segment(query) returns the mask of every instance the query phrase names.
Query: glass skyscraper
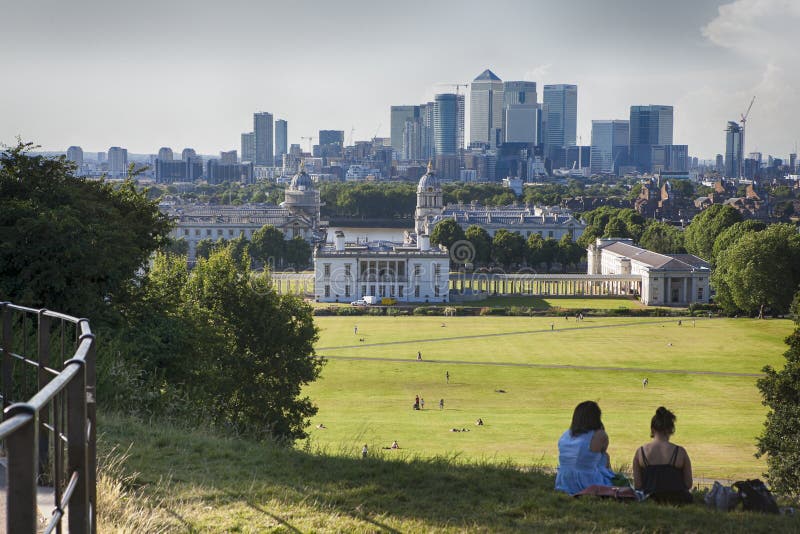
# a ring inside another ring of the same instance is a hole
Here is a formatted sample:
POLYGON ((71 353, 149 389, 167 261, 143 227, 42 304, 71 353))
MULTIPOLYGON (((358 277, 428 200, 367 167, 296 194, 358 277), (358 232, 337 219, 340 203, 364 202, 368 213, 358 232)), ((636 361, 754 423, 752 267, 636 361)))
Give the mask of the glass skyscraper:
POLYGON ((502 143, 502 127, 503 119, 502 114, 504 94, 503 81, 488 69, 474 79, 470 87, 471 104, 470 121, 470 146, 474 143, 485 144, 491 148, 495 148, 502 143))
POLYGON ((540 122, 540 107, 537 101, 537 90, 535 82, 525 81, 506 81, 504 85, 503 112, 503 142, 516 143, 538 144, 540 133, 537 128, 540 122))
POLYGON ((254 113, 255 154, 255 159, 254 164, 264 166, 272 166, 274 162, 273 153, 273 114, 265 112, 254 113))
POLYGON ((591 136, 590 169, 592 174, 616 174, 620 166, 625 163, 629 140, 629 121, 623 120, 592 120, 591 136))
POLYGON ((286 120, 279 119, 275 121, 275 159, 282 161, 282 156, 288 152, 288 124, 286 120))
POLYGON ((552 159, 551 153, 556 149, 563 149, 576 145, 577 127, 577 86, 568 84, 555 84, 553 85, 545 85, 543 92, 544 134, 545 154, 552 159))
POLYGON ((630 106, 630 155, 631 163, 635 165, 640 172, 650 172, 652 168, 652 146, 657 145, 673 145, 673 107, 662 105, 649 105, 645 106, 630 106))
POLYGON ((459 129, 458 122, 459 114, 458 97, 459 95, 447 93, 435 95, 434 104, 434 133, 435 155, 456 155, 458 152, 458 141, 459 129))
POLYGON ((727 123, 726 136, 726 149, 724 162, 725 168, 725 177, 730 178, 738 178, 742 177, 743 171, 743 148, 743 130, 737 122, 730 121, 727 123))

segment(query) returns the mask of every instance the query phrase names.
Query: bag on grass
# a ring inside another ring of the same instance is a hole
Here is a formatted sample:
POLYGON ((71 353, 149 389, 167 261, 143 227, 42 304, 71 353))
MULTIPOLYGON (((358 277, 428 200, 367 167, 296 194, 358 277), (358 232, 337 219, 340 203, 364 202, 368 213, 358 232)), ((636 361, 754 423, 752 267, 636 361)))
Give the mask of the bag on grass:
POLYGON ((776 500, 769 490, 762 481, 758 479, 753 480, 739 481, 733 484, 733 487, 737 489, 742 501, 744 510, 756 511, 766 513, 779 514, 779 509, 776 500))
POLYGON ((716 480, 711 490, 704 498, 705 502, 708 507, 723 511, 731 511, 737 506, 741 499, 739 493, 732 488, 723 485, 716 480))
POLYGON ((600 485, 592 485, 572 496, 579 497, 589 495, 604 498, 611 498, 618 501, 625 502, 634 502, 640 500, 635 490, 630 487, 620 487, 600 485))

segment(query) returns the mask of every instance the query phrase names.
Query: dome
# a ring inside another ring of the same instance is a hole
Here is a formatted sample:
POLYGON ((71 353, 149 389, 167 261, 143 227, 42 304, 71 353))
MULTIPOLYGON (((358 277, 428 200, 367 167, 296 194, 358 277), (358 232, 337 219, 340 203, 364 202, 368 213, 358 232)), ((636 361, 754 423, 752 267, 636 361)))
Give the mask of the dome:
POLYGON ((439 181, 434 172, 432 163, 429 162, 427 172, 420 178, 418 186, 418 192, 422 192, 429 191, 438 190, 440 187, 439 181))
POLYGON ((298 172, 292 179, 290 184, 290 188, 296 190, 301 188, 306 189, 311 189, 313 186, 313 182, 310 176, 306 173, 304 164, 301 161, 300 167, 298 172))

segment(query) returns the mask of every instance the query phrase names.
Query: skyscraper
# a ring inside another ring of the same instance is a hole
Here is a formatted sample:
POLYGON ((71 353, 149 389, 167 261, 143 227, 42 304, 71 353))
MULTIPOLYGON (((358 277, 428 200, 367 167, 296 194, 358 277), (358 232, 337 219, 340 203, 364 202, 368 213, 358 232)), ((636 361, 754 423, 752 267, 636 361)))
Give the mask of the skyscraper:
POLYGON ((465 95, 461 94, 456 94, 456 148, 458 152, 464 149, 465 131, 465 95))
POLYGON ((562 149, 576 145, 577 125, 577 86, 568 84, 544 85, 543 98, 543 112, 545 116, 542 120, 546 122, 544 134, 545 155, 553 160, 553 154, 562 149))
POLYGON ((504 83, 503 114, 503 142, 537 144, 539 135, 538 128, 540 107, 537 102, 537 96, 536 83, 527 81, 509 81, 504 83))
POLYGON ((420 118, 422 126, 421 139, 421 159, 426 160, 432 159, 435 155, 434 124, 434 119, 435 105, 433 101, 420 106, 420 118))
POLYGON ((250 132, 248 133, 241 133, 241 148, 242 162, 254 162, 255 158, 255 132, 250 132))
POLYGON ((70 146, 67 150, 66 155, 66 159, 74 163, 79 167, 83 165, 83 152, 81 146, 70 146))
POLYGON ((272 166, 274 162, 273 153, 273 114, 266 112, 254 113, 255 154, 255 159, 254 164, 264 166, 272 166))
POLYGON ((504 88, 502 80, 491 71, 487 69, 472 81, 470 88, 471 103, 470 122, 470 146, 474 143, 486 145, 491 148, 495 148, 502 143, 502 133, 503 119, 502 114, 504 94, 504 88))
POLYGON ((288 153, 288 124, 286 120, 279 119, 275 121, 275 161, 282 161, 282 155, 288 153))
POLYGON ((158 152, 157 159, 164 161, 173 161, 173 152, 171 148, 167 147, 161 147, 158 152))
POLYGON ((404 129, 407 121, 417 121, 420 116, 420 106, 412 105, 399 105, 390 107, 390 136, 392 149, 399 154, 403 151, 403 141, 404 129))
POLYGON ((108 151, 108 165, 109 175, 113 177, 121 177, 127 175, 127 167, 128 163, 127 159, 127 149, 116 147, 111 147, 108 151))
POLYGON ((189 160, 197 157, 196 151, 192 148, 184 148, 181 155, 181 159, 184 161, 189 161, 189 160))
POLYGON ((238 155, 236 149, 231 151, 224 151, 220 152, 220 159, 219 163, 222 165, 233 165, 238 163, 238 155))
POLYGON ((657 145, 673 145, 673 107, 664 105, 650 105, 646 106, 630 106, 630 156, 631 162, 640 172, 650 172, 652 168, 652 146, 657 145))
POLYGON ((592 174, 616 174, 620 166, 625 163, 629 140, 629 121, 623 120, 592 120, 591 136, 590 169, 592 174))
POLYGON ((442 155, 456 155, 458 152, 458 95, 454 94, 447 93, 435 95, 434 104, 434 135, 435 153, 437 156, 442 155))
POLYGON ((741 178, 743 174, 744 159, 742 138, 743 134, 741 126, 736 121, 730 121, 727 123, 726 134, 725 168, 725 177, 730 178, 741 178))

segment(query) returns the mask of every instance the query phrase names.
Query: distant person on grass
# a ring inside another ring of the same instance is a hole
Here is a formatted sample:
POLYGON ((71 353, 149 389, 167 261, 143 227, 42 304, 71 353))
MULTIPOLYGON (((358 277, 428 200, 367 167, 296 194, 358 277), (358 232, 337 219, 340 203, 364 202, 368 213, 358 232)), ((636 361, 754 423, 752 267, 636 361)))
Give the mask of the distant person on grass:
POLYGON ((610 468, 610 460, 607 451, 609 440, 601 420, 601 411, 597 403, 592 401, 581 402, 575 409, 570 427, 561 437, 558 442, 559 456, 559 464, 556 479, 555 489, 574 495, 592 485, 610 485, 614 474, 610 468))
POLYGON ((685 449, 669 442, 670 438, 675 431, 676 416, 669 410, 660 406, 651 420, 651 441, 638 448, 633 459, 634 488, 642 491, 655 501, 675 504, 692 503, 692 496, 689 491, 693 484, 691 462, 685 449))
POLYGON ((446 371, 446 383, 449 384, 450 374, 449 376, 449 371, 446 371))
POLYGON ((439 402, 439 407, 441 411, 444 407, 444 400, 442 397, 439 402))
POLYGON ((362 449, 362 458, 366 458, 368 453, 368 449, 367 444, 364 444, 363 448, 362 449))

